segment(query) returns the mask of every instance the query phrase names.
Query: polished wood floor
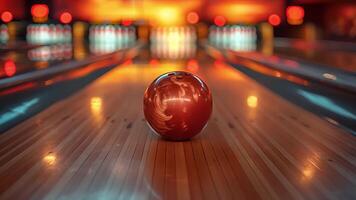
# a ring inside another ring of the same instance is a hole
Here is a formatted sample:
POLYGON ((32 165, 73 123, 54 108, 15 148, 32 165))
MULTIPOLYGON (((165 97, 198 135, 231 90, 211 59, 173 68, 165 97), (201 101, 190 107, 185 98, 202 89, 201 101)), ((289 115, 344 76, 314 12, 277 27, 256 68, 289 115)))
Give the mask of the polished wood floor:
POLYGON ((232 199, 356 199, 356 138, 322 119, 288 102, 226 64, 203 57, 199 62, 200 68, 186 69, 183 62, 169 62, 152 65, 142 61, 137 64, 126 63, 103 76, 78 93, 52 106, 15 127, 0 135, 0 199, 73 199, 77 200, 100 199, 232 199), (144 119, 142 109, 143 92, 149 83, 157 76, 165 72, 175 70, 192 70, 208 84, 213 92, 214 102, 213 116, 205 130, 197 137, 190 141, 182 142, 171 142, 162 140, 151 132, 144 119))

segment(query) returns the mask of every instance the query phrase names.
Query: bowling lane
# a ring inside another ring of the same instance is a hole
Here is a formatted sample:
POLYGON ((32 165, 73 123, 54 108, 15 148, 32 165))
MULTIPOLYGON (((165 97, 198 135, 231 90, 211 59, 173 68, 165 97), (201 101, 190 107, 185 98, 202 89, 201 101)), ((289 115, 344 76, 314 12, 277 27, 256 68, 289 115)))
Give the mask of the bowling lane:
POLYGON ((278 55, 285 56, 296 59, 300 59, 316 64, 321 67, 326 66, 335 68, 343 70, 352 73, 356 73, 356 59, 354 55, 356 50, 354 46, 350 43, 336 42, 325 41, 321 42, 309 43, 303 41, 297 40, 290 40, 276 39, 276 44, 274 48, 274 53, 278 55))
POLYGON ((354 90, 353 81, 355 77, 353 72, 353 68, 354 59, 352 54, 356 49, 351 43, 331 41, 316 41, 312 43, 294 39, 278 38, 272 43, 263 43, 256 45, 256 36, 255 27, 241 26, 231 26, 221 28, 211 27, 208 43, 204 44, 209 54, 218 59, 226 59, 231 65, 282 97, 295 104, 327 120, 332 123, 347 129, 352 134, 356 135, 356 107, 354 106, 356 98, 354 92, 349 92, 354 90), (347 91, 341 90, 340 88, 346 89, 347 91))
POLYGON ((142 51, 136 59, 107 73, 79 92, 53 105, 47 109, 0 135, 0 192, 3 199, 26 198, 39 199, 45 197, 49 199, 59 198, 64 199, 160 199, 230 199, 234 198, 257 199, 293 199, 299 198, 322 199, 331 198, 356 199, 356 161, 355 154, 356 140, 352 135, 283 99, 226 63, 214 61, 201 51, 197 52, 196 57, 186 60, 176 60, 151 58, 148 51, 142 51), (182 70, 194 72, 205 81, 212 91, 214 104, 212 117, 202 133, 190 141, 182 142, 173 142, 162 140, 152 133, 145 121, 142 109, 143 93, 150 82, 164 72, 182 70))

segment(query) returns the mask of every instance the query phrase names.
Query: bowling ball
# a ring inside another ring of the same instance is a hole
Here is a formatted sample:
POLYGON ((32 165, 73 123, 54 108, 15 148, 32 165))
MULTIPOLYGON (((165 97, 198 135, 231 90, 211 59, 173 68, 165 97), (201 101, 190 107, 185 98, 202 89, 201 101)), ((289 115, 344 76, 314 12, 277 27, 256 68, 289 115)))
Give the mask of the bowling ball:
POLYGON ((202 80, 196 76, 187 72, 179 71, 175 71, 161 75, 154 80, 145 91, 143 105, 145 117, 149 125, 154 131, 165 139, 172 140, 186 140, 191 138, 198 134, 205 126, 212 112, 212 98, 210 90, 202 80))

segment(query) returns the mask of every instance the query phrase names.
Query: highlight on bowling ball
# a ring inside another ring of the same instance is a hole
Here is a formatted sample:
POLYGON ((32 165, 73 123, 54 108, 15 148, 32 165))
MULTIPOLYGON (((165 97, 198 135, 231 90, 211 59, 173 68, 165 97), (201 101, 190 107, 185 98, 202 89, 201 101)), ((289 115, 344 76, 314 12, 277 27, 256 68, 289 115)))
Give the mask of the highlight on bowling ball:
POLYGON ((198 77, 187 72, 179 71, 175 71, 162 74, 154 80, 145 91, 143 105, 145 118, 153 131, 165 139, 178 141, 187 140, 199 134, 206 125, 212 113, 212 98, 211 93, 207 85, 198 77))

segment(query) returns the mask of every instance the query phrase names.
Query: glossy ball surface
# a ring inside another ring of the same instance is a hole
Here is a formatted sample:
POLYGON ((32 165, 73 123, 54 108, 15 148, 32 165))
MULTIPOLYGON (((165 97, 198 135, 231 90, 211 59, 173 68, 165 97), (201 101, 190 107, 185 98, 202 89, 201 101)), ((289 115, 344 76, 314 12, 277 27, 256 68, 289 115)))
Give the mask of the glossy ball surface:
POLYGON ((146 90, 144 96, 144 114, 148 123, 153 130, 164 138, 170 140, 186 140, 191 138, 198 134, 205 126, 212 112, 212 98, 210 90, 204 82, 198 77, 187 72, 177 71, 173 71, 162 75, 155 79, 146 90))

